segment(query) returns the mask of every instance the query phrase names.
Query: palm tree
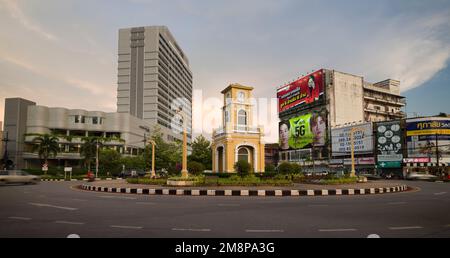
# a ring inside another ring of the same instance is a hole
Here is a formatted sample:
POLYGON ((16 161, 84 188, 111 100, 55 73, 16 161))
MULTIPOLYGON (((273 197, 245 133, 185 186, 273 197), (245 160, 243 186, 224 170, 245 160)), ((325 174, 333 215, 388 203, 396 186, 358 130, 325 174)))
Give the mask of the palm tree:
POLYGON ((80 149, 80 153, 84 158, 85 166, 87 164, 89 172, 91 169, 91 162, 96 159, 97 148, 97 144, 101 144, 100 138, 96 137, 86 137, 82 138, 83 143, 84 142, 80 149))
MULTIPOLYGON (((59 151, 58 138, 52 135, 46 134, 44 134, 33 139, 34 146, 33 147, 33 152, 37 151, 40 158, 44 160, 45 163, 48 167, 48 159, 51 155, 52 156, 56 157, 59 151)), ((45 171, 45 174, 47 174, 47 171, 45 171)))

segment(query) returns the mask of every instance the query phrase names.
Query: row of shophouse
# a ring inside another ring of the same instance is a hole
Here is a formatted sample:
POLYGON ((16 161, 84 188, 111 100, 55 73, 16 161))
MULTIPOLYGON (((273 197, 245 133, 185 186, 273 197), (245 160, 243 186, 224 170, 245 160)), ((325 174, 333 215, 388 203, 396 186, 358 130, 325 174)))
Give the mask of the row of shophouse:
POLYGON ((425 117, 407 118, 405 113, 406 99, 400 95, 400 81, 389 79, 376 83, 366 82, 363 77, 333 70, 322 69, 277 88, 279 111, 279 145, 266 145, 266 163, 294 162, 302 165, 305 171, 342 171, 349 170, 351 166, 351 141, 353 137, 356 168, 357 172, 371 173, 375 172, 382 173, 403 174, 416 170, 425 170, 434 172, 446 170, 450 162, 450 117, 425 117))

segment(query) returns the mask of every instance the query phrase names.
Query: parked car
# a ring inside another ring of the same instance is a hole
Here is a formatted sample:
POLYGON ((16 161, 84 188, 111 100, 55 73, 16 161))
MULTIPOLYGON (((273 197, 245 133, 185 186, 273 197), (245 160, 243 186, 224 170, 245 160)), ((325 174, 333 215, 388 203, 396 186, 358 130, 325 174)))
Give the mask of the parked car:
POLYGON ((21 183, 24 184, 35 184, 39 182, 40 181, 40 177, 39 176, 31 175, 26 172, 19 170, 4 170, 0 171, 0 185, 11 184, 21 183))
POLYGON ((146 172, 142 170, 138 170, 132 169, 131 170, 127 170, 120 173, 120 177, 122 178, 135 177, 142 177, 146 175, 146 172))
POLYGON ((438 177, 424 172, 411 172, 407 174, 406 177, 407 180, 423 180, 432 181, 436 181, 438 177))

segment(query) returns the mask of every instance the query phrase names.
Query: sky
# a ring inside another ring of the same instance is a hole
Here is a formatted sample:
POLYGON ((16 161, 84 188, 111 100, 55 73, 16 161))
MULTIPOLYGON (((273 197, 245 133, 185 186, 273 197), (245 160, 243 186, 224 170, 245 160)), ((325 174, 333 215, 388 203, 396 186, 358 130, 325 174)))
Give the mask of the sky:
MULTIPOLYGON (((10 97, 22 97, 46 106, 74 108, 112 112, 116 111, 117 65, 117 53, 118 29, 139 26, 164 25, 168 27, 189 59, 194 79, 194 89, 202 91, 201 98, 220 97, 220 91, 229 84, 236 82, 255 87, 254 94, 256 98, 275 98, 277 87, 302 75, 321 68, 326 68, 363 76, 366 81, 375 82, 390 78, 400 80, 402 94, 408 98, 407 115, 432 115, 442 112, 450 112, 448 101, 450 97, 450 0, 419 0, 331 0, 327 1, 277 0, 61 0, 0 0, 0 121, 3 121, 4 99, 10 97)), ((205 134, 211 133, 211 127, 219 126, 219 121, 204 123, 194 116, 194 127, 203 128, 205 134)), ((277 121, 262 121, 267 131, 276 131, 277 121)), ((277 141, 277 134, 273 133, 266 138, 266 142, 277 141)), ((201 112, 209 114, 211 110, 204 106, 201 112)), ((214 112, 220 112, 219 108, 214 108, 214 112)))

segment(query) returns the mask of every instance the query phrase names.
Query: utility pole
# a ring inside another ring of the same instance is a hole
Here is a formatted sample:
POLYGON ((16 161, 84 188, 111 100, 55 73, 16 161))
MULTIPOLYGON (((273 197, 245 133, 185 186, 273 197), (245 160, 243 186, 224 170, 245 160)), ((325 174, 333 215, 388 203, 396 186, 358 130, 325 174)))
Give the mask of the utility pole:
MULTIPOLYGON (((146 146, 147 140, 146 133, 144 133, 144 141, 143 139, 144 145, 144 151, 143 153, 144 159, 145 161, 145 156, 146 146)), ((144 162, 144 172, 146 172, 146 162, 144 162)))
POLYGON ((97 138, 96 149, 96 178, 98 178, 99 161, 99 141, 97 138))
POLYGON ((436 155, 437 167, 439 171, 439 154, 438 139, 438 133, 436 133, 435 138, 436 151, 436 155))

